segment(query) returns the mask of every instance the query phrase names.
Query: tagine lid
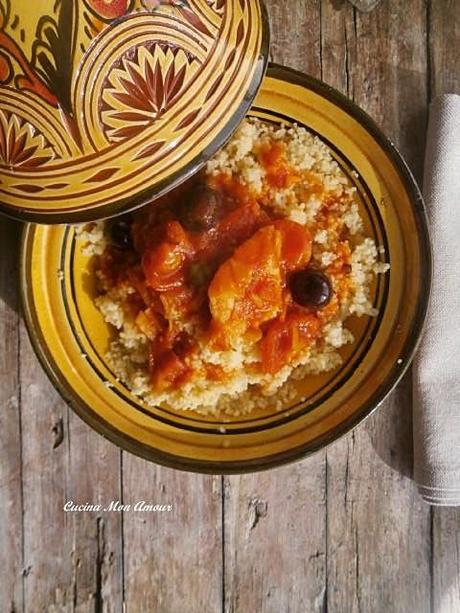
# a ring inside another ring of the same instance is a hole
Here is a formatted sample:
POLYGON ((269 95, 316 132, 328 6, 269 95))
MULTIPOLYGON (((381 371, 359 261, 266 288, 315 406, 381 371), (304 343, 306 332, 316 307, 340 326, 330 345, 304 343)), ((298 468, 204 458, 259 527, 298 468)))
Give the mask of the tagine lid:
POLYGON ((168 191, 198 170, 231 136, 245 115, 262 82, 268 58, 269 26, 262 0, 83 0, 76 2, 61 0, 0 0, 0 211, 20 219, 42 223, 80 222, 108 217, 137 208, 168 191))

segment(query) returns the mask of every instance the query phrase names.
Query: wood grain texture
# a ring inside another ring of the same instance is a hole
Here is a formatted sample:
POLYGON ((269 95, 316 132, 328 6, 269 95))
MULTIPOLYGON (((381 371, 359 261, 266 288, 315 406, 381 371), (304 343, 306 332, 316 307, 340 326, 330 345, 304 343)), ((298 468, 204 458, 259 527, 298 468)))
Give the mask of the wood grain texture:
POLYGON ((67 407, 52 387, 35 358, 25 328, 21 325, 21 402, 23 446, 24 544, 24 602, 26 611, 70 611, 73 598, 71 558, 71 536, 69 518, 62 510, 66 497, 66 468, 68 457, 68 450, 65 444, 55 447, 55 424, 66 422, 67 407))
MULTIPOLYGON (((410 478, 412 462, 411 433, 411 382, 408 376, 382 408, 354 432, 326 450, 302 462, 265 473, 225 478, 185 474, 153 465, 118 450, 88 428, 65 405, 49 383, 35 357, 18 314, 16 273, 18 224, 2 219, 0 223, 0 508, 3 520, 0 529, 0 612, 45 612, 203 613, 301 613, 321 611, 332 613, 387 613, 404 612, 457 613, 460 609, 460 513, 458 509, 432 509, 422 503, 410 478), (78 503, 90 502, 105 505, 114 500, 133 505, 140 501, 172 504, 174 510, 160 514, 127 511, 71 514, 63 511, 64 502, 71 499, 78 503)), ((448 91, 460 92, 460 0, 383 0, 371 13, 359 13, 345 0, 266 0, 273 30, 272 59, 316 75, 346 93, 370 113, 401 149, 417 177, 421 180, 428 99, 448 91)))
POLYGON ((26 611, 88 613, 120 611, 122 604, 122 588, 121 519, 116 513, 64 513, 64 503, 72 501, 78 504, 106 504, 118 498, 120 493, 119 452, 115 447, 93 432, 70 411, 46 378, 33 353, 24 327, 21 331, 21 396, 23 443, 24 545, 24 599, 26 611))
POLYGON ((220 611, 222 607, 222 503, 221 478, 183 473, 151 464, 127 453, 123 453, 123 503, 134 505, 139 501, 172 505, 172 512, 156 513, 128 511, 123 514, 124 547, 125 609, 127 613, 151 612, 156 613, 172 613, 184 611, 195 613, 220 611))
POLYGON ((276 613, 292 611, 307 611, 311 613, 324 611, 326 606, 326 485, 324 453, 320 453, 307 460, 285 467, 259 474, 225 478, 224 516, 225 520, 225 613, 245 613, 249 611, 264 613, 276 613))
MULTIPOLYGON (((460 94, 460 0, 433 0, 429 3, 428 18, 428 58, 430 69, 430 99, 442 94, 451 93, 460 94)), ((432 508, 432 593, 433 613, 457 613, 460 609, 460 509, 450 508, 432 508)))
MULTIPOLYGON (((123 587, 122 514, 118 512, 103 511, 84 513, 71 513, 69 517, 72 540, 71 558, 72 566, 72 583, 75 611, 79 613, 116 613, 122 609, 123 587)), ((109 508, 110 502, 121 500, 121 491, 120 450, 90 429, 74 414, 69 409, 67 427, 68 439, 61 442, 68 445, 68 459, 66 499, 81 504, 89 503, 98 504, 105 508, 109 508)))
MULTIPOLYGON (((386 437, 387 445, 393 436, 392 431, 400 422, 398 418, 401 408, 397 394, 376 415, 349 437, 333 446, 328 452, 328 486, 327 490, 328 510, 328 610, 358 612, 406 612, 412 607, 420 613, 430 611, 430 512, 418 496, 411 481, 378 455, 374 444, 382 445, 386 437)), ((397 460, 394 454, 391 462, 397 460)))
POLYGON ((431 92, 431 97, 445 93, 460 93, 460 72, 459 68, 460 56, 460 0, 431 0, 427 3, 428 25, 428 36, 429 80, 431 92))
POLYGON ((22 610, 23 596, 23 566, 22 499, 21 476, 22 472, 21 431, 19 380, 19 318, 17 313, 18 297, 16 274, 19 225, 3 219, 0 226, 0 417, 0 518, 0 569, 1 574, 0 611, 10 612, 22 610))
MULTIPOLYGON (((411 438, 411 407, 410 376, 406 378, 385 405, 349 436, 331 447, 327 452, 328 472, 327 496, 328 522, 328 611, 402 612, 413 610, 424 612, 430 610, 430 511, 420 500, 413 484, 405 475, 411 471, 412 455, 404 447, 411 438)), ((418 0, 384 2, 369 14, 359 13, 347 4, 338 9, 327 3, 322 15, 323 65, 323 79, 346 93, 368 112, 400 147, 417 176, 421 176, 426 103, 426 24, 423 2, 418 0)))
POLYGON ((433 550, 432 605, 432 613, 457 613, 460 609, 460 508, 438 508, 433 510, 433 542, 432 546, 433 550))
POLYGON ((276 62, 308 73, 319 78, 321 74, 321 35, 320 26, 321 0, 264 0, 269 14, 271 29, 271 59, 276 62))

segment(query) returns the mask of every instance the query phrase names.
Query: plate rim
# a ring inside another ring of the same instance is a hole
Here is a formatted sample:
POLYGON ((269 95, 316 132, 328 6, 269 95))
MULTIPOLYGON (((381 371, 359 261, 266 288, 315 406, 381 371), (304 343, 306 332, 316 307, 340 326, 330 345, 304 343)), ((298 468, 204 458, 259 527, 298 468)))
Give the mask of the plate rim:
POLYGON ((426 274, 421 275, 419 298, 412 322, 412 327, 397 361, 392 366, 387 376, 364 405, 333 430, 312 441, 279 453, 248 460, 223 461, 203 460, 181 457, 150 447, 117 430, 91 409, 58 374, 59 370, 48 351, 45 339, 40 340, 39 329, 27 294, 30 290, 26 277, 28 237, 34 229, 34 224, 26 224, 22 232, 20 264, 20 296, 27 331, 36 355, 54 387, 65 401, 89 426, 122 449, 155 463, 184 471, 208 474, 242 474, 260 471, 291 463, 307 457, 341 438, 374 413, 398 384, 408 369, 421 341, 429 304, 432 274, 432 250, 426 209, 420 189, 406 162, 394 144, 381 130, 373 119, 355 103, 337 90, 317 79, 301 72, 278 64, 270 63, 266 76, 307 88, 335 103, 363 126, 389 156, 407 191, 414 214, 420 239, 420 249, 421 263, 426 274))

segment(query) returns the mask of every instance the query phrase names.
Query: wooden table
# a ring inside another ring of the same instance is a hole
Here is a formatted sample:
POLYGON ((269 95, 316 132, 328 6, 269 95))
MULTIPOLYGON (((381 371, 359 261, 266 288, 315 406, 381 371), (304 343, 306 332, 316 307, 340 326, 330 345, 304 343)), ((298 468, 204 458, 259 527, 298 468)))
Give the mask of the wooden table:
MULTIPOLYGON (((459 613, 460 609, 460 509, 431 509, 421 501, 411 480, 411 385, 408 377, 379 411, 347 437, 303 462, 264 473, 239 477, 199 476, 158 467, 117 449, 87 427, 66 406, 50 385, 31 349, 18 307, 17 275, 19 224, 0 220, 0 442, 0 613, 53 611, 155 613, 308 613, 317 611, 370 613, 411 612, 459 613), (64 513, 63 506, 67 500, 107 504, 112 500, 132 504, 140 500, 174 505, 171 513, 108 512, 104 513, 64 513)), ((273 30, 272 59, 315 75, 344 92, 366 109, 401 148, 417 177, 421 177, 428 103, 438 93, 460 90, 460 0, 384 0, 370 15, 358 12, 345 0, 267 0, 273 30)))

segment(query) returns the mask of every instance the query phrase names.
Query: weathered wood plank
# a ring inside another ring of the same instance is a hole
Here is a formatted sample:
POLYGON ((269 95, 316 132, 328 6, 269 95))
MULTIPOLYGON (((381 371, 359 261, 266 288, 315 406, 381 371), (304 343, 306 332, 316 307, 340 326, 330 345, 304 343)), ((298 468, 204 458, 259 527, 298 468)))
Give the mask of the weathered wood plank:
POLYGON ((131 509, 125 512, 123 519, 125 595, 126 613, 137 613, 141 611, 160 613, 172 613, 183 611, 188 613, 217 612, 222 609, 222 523, 221 478, 183 473, 152 464, 123 452, 123 504, 131 504, 131 509), (151 504, 173 505, 171 512, 135 512, 132 506, 141 501, 151 504))
MULTIPOLYGON (((430 611, 430 511, 419 498, 412 482, 405 476, 411 469, 411 404, 410 381, 408 376, 383 407, 352 434, 334 445, 327 451, 328 471, 327 499, 328 503, 328 611, 402 612, 409 610, 430 611)), ((389 136, 399 144, 417 175, 421 176, 426 111, 426 28, 424 4, 421 0, 392 0, 381 4, 369 14, 359 13, 346 4, 338 8, 326 2, 322 5, 323 79, 345 92, 373 116, 389 136)))
MULTIPOLYGON (((76 613, 90 613, 94 612, 115 613, 122 610, 123 590, 122 514, 117 511, 71 513, 72 546, 71 552, 72 568, 72 582, 75 591, 74 600, 76 613)), ((93 431, 73 413, 69 409, 68 420, 69 444, 67 500, 79 503, 98 504, 107 509, 111 502, 121 500, 121 491, 120 450, 115 446, 93 431)))
POLYGON ((56 445, 56 433, 61 425, 66 423, 67 408, 50 384, 37 361, 29 342, 24 324, 21 324, 21 392, 23 451, 24 534, 24 599, 26 611, 70 611, 73 600, 71 562, 70 558, 71 544, 69 517, 62 511, 66 498, 66 469, 68 454, 67 444, 56 445))
POLYGON ((0 525, 0 566, 1 572, 0 611, 10 612, 22 610, 23 593, 22 528, 21 457, 21 430, 19 380, 19 357, 18 353, 19 335, 18 297, 16 276, 19 225, 2 217, 0 221, 0 337, 1 341, 0 356, 0 515, 3 519, 0 525))
MULTIPOLYGON (((3 220, 0 225, 0 323, 3 343, 0 361, 1 444, 0 449, 0 509, 8 520, 0 529, 1 580, 0 611, 22 610, 22 570, 24 566, 25 611, 120 611, 122 566, 120 532, 124 523, 125 605, 128 612, 220 611, 222 605, 222 570, 221 479, 181 474, 149 464, 124 453, 123 489, 119 484, 118 451, 95 434, 70 413, 48 383, 31 351, 24 329, 21 333, 21 372, 18 376, 16 289, 11 281, 17 257, 11 223, 3 220), (69 497, 78 502, 145 501, 172 503, 175 509, 169 514, 135 513, 68 516, 61 508, 69 497), (16 400, 19 375, 22 388, 23 465, 21 469, 20 421, 16 400), (20 471, 24 472, 24 562, 22 556, 20 471)), ((338 611, 429 611, 430 598, 430 513, 404 475, 410 466, 410 383, 408 379, 387 404, 360 429, 327 451, 327 470, 324 452, 296 465, 261 474, 225 479, 225 610, 234 612, 259 611, 338 611)), ((274 29, 273 59, 320 76, 322 69, 325 80, 353 96, 400 145, 419 178, 421 174, 428 81, 433 95, 446 91, 460 91, 458 46, 460 23, 457 0, 424 3, 420 0, 387 0, 368 15, 360 15, 341 0, 288 0, 284 2, 270 0, 268 4, 274 29), (426 79, 426 39, 429 44, 430 79, 426 79), (427 33, 425 16, 431 25, 427 33)), ((433 610, 449 613, 460 609, 459 511, 452 509, 433 510, 433 610)))
MULTIPOLYGON (((225 478, 224 516, 225 520, 225 611, 235 613, 254 611, 262 613, 283 613, 287 611, 322 611, 325 604, 326 566, 325 562, 326 544, 326 506, 325 491, 326 477, 325 454, 320 453, 306 461, 265 473, 225 478)), ((272 29, 272 51, 274 60, 321 77, 320 39, 320 2, 291 0, 280 2, 270 0, 266 2, 271 17, 272 29)))
POLYGON ((21 335, 21 393, 23 445, 24 539, 24 599, 26 611, 75 612, 84 613, 120 611, 122 604, 122 588, 121 517, 115 513, 72 513, 64 511, 64 503, 71 501, 80 504, 108 504, 120 497, 119 451, 90 429, 71 412, 48 381, 33 352, 23 325, 21 335))
POLYGON ((261 613, 307 612, 311 613, 324 611, 326 602, 326 533, 325 529, 326 509, 326 481, 324 453, 319 453, 308 460, 264 473, 226 478, 224 510, 225 524, 225 611, 229 613, 243 613, 254 611, 261 613))
POLYGON ((445 93, 460 93, 460 73, 459 69, 460 55, 460 3, 456 0, 428 0, 427 4, 429 25, 428 36, 429 49, 430 85, 432 97, 445 93))
POLYGON ((400 426, 407 434, 407 428, 401 413, 401 388, 366 426, 358 428, 353 434, 331 448, 328 455, 328 611, 402 612, 407 612, 412 605, 417 612, 428 612, 430 608, 430 512, 419 497, 411 481, 403 473, 407 466, 400 456, 402 440, 395 431, 400 426))
MULTIPOLYGON (((431 98, 444 93, 460 93, 460 3, 456 0, 431 1, 428 3, 429 33, 429 54, 431 98)), ((433 521, 432 528, 433 542, 432 547, 433 557, 432 561, 433 583, 433 612, 454 613, 460 611, 460 509, 450 508, 433 508, 432 513, 433 521)))
POLYGON ((323 77, 325 81, 345 93, 372 116, 384 131, 399 147, 418 179, 422 179, 425 130, 427 111, 427 58, 426 43, 427 37, 425 3, 421 0, 388 0, 368 14, 358 12, 346 2, 338 7, 333 3, 323 1, 322 20, 322 51, 323 77))
POLYGON ((321 0, 285 0, 281 2, 277 0, 264 0, 269 15, 271 27, 271 57, 275 62, 301 70, 318 77, 321 73, 320 20, 321 0))
POLYGON ((433 590, 433 613, 457 613, 460 609, 460 508, 435 508, 433 512, 433 590))

